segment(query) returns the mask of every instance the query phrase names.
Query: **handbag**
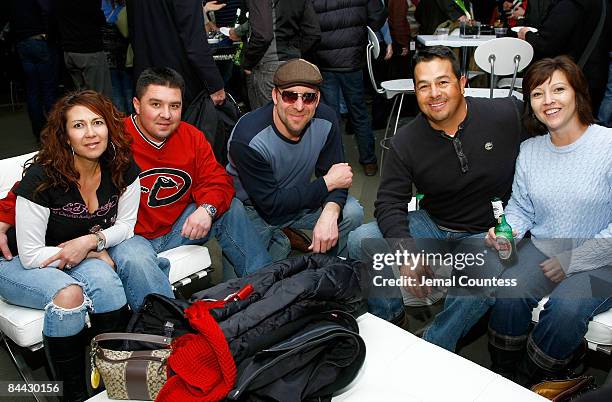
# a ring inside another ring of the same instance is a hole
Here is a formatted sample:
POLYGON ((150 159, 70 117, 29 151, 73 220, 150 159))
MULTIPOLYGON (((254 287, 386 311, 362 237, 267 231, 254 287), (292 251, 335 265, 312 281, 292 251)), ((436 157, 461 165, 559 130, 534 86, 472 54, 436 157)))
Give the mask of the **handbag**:
POLYGON ((107 333, 98 335, 92 339, 90 355, 92 371, 91 376, 91 381, 94 388, 98 386, 101 376, 106 388, 109 399, 126 400, 130 399, 141 400, 155 400, 160 390, 165 383, 167 378, 166 362, 170 354, 170 348, 171 338, 157 335, 125 333, 107 333), (133 351, 115 350, 104 348, 99 344, 106 341, 131 341, 144 342, 161 346, 157 349, 133 351))
POLYGON ((563 380, 554 380, 546 381, 536 384, 530 389, 537 394, 546 398, 554 402, 564 402, 569 401, 590 390, 594 389, 594 376, 579 376, 581 377, 571 378, 563 380))

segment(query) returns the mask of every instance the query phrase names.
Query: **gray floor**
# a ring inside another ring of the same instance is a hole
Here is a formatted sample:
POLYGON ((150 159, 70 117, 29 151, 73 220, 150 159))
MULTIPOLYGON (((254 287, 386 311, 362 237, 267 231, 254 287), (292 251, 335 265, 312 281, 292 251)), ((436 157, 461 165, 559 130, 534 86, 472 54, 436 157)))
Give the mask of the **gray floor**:
MULTIPOLYGON (((22 105, 13 111, 9 108, 0 108, 0 159, 36 150, 36 142, 32 134, 27 116, 22 105)), ((365 223, 373 219, 373 207, 380 176, 366 177, 358 163, 357 149, 353 137, 344 135, 344 140, 347 157, 354 170, 354 179, 350 194, 359 199, 365 210, 365 223)), ((485 367, 489 367, 490 361, 488 355, 484 321, 469 334, 458 354, 485 367)), ((590 352, 588 358, 588 368, 586 373, 595 376, 598 384, 603 384, 612 363, 610 357, 590 352)), ((417 331, 429 323, 433 317, 441 308, 441 303, 432 306, 410 309, 410 321, 408 326, 410 331, 417 331)), ((3 345, 0 349, 0 381, 19 380, 19 375, 3 345)), ((48 379, 44 367, 44 357, 42 351, 33 353, 26 353, 26 358, 33 369, 35 378, 41 380, 48 379)), ((222 274, 219 248, 214 242, 210 242, 209 246, 212 255, 213 265, 216 269, 212 277, 213 282, 220 282, 222 274)), ((0 401, 21 401, 34 400, 26 397, 16 398, 0 397, 0 401)), ((375 132, 378 138, 376 146, 380 156, 379 142, 383 135, 383 130, 375 132)), ((187 292, 198 290, 192 287, 187 292)))

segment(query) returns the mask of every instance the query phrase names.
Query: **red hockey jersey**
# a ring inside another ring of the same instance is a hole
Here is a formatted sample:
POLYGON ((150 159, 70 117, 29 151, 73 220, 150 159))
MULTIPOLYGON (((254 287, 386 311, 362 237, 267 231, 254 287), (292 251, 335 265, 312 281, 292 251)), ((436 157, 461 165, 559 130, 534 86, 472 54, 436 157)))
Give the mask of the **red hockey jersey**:
POLYGON ((135 123, 134 116, 127 116, 124 121, 126 130, 133 138, 132 149, 135 161, 142 170, 140 175, 141 199, 135 233, 146 238, 151 239, 167 234, 188 204, 192 203, 201 204, 206 203, 217 207, 217 217, 228 210, 235 192, 232 179, 221 165, 216 161, 210 145, 201 131, 187 123, 181 122, 176 131, 160 144, 150 141, 139 129, 135 123))

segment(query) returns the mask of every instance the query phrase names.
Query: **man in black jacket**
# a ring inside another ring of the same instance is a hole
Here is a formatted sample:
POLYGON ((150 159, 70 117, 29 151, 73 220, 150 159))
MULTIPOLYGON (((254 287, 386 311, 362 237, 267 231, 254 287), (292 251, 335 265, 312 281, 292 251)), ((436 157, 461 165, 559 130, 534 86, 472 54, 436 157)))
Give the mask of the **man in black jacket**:
MULTIPOLYGON (((391 142, 375 204, 376 221, 364 225, 349 234, 349 257, 365 261, 375 254, 389 250, 370 250, 372 244, 362 240, 385 237, 394 248, 414 254, 423 247, 418 239, 435 239, 441 241, 457 241, 474 237, 484 237, 486 231, 495 224, 490 201, 496 196, 506 202, 510 197, 516 159, 521 141, 526 138, 520 116, 522 109, 521 102, 513 98, 484 99, 463 97, 466 77, 460 76, 458 60, 452 50, 445 47, 429 47, 416 54, 413 63, 417 101, 421 112, 412 122, 400 129, 391 142), (408 212, 407 205, 413 194, 413 184, 424 196, 418 211, 408 212)), ((424 334, 424 339, 450 350, 454 350, 457 342, 488 309, 490 300, 485 297, 448 297, 443 310, 424 334)), ((390 321, 399 320, 404 315, 403 302, 398 287, 380 289, 385 293, 384 298, 369 300, 370 312, 390 321)), ((419 298, 430 295, 431 287, 422 284, 424 277, 434 277, 431 268, 420 261, 413 265, 403 265, 398 268, 401 275, 412 279, 414 285, 404 286, 408 292, 419 298)))
POLYGON ((324 101, 339 113, 339 93, 341 89, 349 111, 350 120, 353 125, 359 153, 359 162, 363 165, 365 174, 369 176, 375 175, 378 169, 375 151, 375 141, 366 104, 364 98, 364 88, 362 70, 366 57, 367 33, 366 26, 370 26, 374 31, 378 31, 385 22, 387 13, 380 0, 350 0, 330 2, 323 0, 314 0, 314 9, 318 16, 321 33, 321 42, 316 51, 315 62, 320 69, 324 80, 321 89, 324 101))
POLYGON ((106 22, 101 6, 100 1, 66 0, 53 0, 53 11, 57 19, 66 68, 78 90, 91 89, 102 93, 111 99, 112 93, 112 88, 110 72, 105 53, 103 52, 102 29, 106 22))
POLYGON ((247 76, 247 86, 249 101, 252 110, 263 106, 270 101, 273 87, 273 76, 280 64, 288 60, 303 57, 320 41, 320 32, 318 20, 313 8, 311 0, 273 1, 248 0, 250 33, 248 42, 243 50, 242 66, 247 76))
POLYGON ((184 78, 186 85, 183 95, 183 111, 187 108, 195 96, 205 88, 215 104, 222 104, 225 99, 224 82, 212 57, 212 51, 208 44, 206 35, 204 31, 204 20, 201 0, 127 0, 127 8, 131 38, 134 54, 134 77, 139 77, 142 71, 150 67, 169 67, 175 70, 184 78))

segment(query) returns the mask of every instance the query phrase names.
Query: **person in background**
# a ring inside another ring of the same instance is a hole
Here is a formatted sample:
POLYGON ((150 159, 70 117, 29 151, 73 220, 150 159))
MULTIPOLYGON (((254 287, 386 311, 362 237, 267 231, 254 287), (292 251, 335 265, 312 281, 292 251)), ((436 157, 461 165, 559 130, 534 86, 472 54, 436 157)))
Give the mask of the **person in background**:
POLYGON ((241 66, 246 74, 247 88, 250 107, 254 110, 270 102, 273 86, 273 76, 280 65, 287 61, 295 58, 306 57, 313 50, 320 40, 320 32, 318 20, 311 0, 273 1, 247 0, 250 28, 248 41, 242 52, 241 66))
MULTIPOLYGON (((566 55, 570 56, 576 63, 580 63, 582 57, 589 43, 594 35, 603 11, 601 0, 587 0, 583 1, 565 0, 553 1, 537 32, 530 31, 528 27, 521 28, 517 36, 531 44, 534 50, 534 61, 544 58, 566 55)), ((586 78, 592 104, 591 108, 596 113, 603 98, 607 82, 609 61, 607 37, 606 32, 606 25, 598 38, 594 38, 595 45, 591 53, 581 67, 586 78)))
POLYGON ((340 115, 338 94, 340 88, 347 104, 351 122, 354 130, 359 156, 359 161, 368 177, 375 175, 378 169, 375 147, 375 141, 364 96, 363 67, 366 59, 365 54, 367 42, 367 25, 375 31, 380 29, 386 21, 387 13, 380 0, 356 0, 334 3, 323 0, 314 0, 314 9, 317 15, 321 31, 321 42, 316 49, 313 61, 322 72, 323 82, 321 89, 323 101, 340 115))
POLYGON ((57 78, 58 70, 57 49, 50 25, 53 21, 50 19, 51 5, 50 0, 11 0, 9 4, 10 12, 10 25, 16 44, 16 50, 20 59, 25 77, 26 93, 26 103, 33 134, 40 141, 40 134, 47 120, 47 116, 50 111, 57 96, 57 78))
MULTIPOLYGON (((518 247, 518 262, 504 271, 500 279, 512 278, 517 280, 517 287, 499 289, 489 322, 489 346, 494 370, 527 387, 546 379, 564 378, 570 365, 585 353, 584 339, 590 319, 612 307, 612 295, 597 292, 592 284, 595 279, 612 283, 612 129, 595 124, 585 78, 579 67, 568 56, 558 56, 553 59, 547 58, 532 64, 523 79, 523 90, 526 97, 525 124, 536 136, 523 143, 517 160, 511 199, 505 209, 506 220, 514 229, 517 243, 530 231, 532 240, 518 247), (532 328, 532 309, 548 294, 549 298, 540 314, 538 323, 532 328)), ((487 234, 487 243, 494 246, 496 237, 492 227, 487 234)))
POLYGON ((61 45, 64 52, 64 60, 66 68, 70 75, 76 89, 80 90, 89 89, 99 92, 112 99, 112 85, 109 67, 107 61, 106 55, 103 50, 102 28, 106 23, 100 1, 66 0, 53 0, 53 10, 60 33, 61 45))
POLYGON ((118 110, 125 114, 130 114, 133 110, 132 104, 133 92, 133 82, 131 78, 131 72, 126 68, 129 44, 128 37, 123 35, 119 26, 122 22, 126 25, 123 29, 127 29, 127 18, 119 18, 125 11, 125 0, 102 0, 102 9, 106 19, 106 23, 102 28, 103 45, 110 71, 112 86, 112 98, 114 103, 118 110))
POLYGON ((127 6, 131 41, 134 53, 134 77, 139 77, 144 70, 151 67, 168 67, 178 72, 184 79, 187 84, 184 90, 182 107, 186 110, 195 98, 202 90, 206 90, 214 104, 219 105, 225 101, 224 81, 212 57, 212 51, 207 41, 201 0, 129 0, 127 6))
MULTIPOLYGON (((415 12, 415 16, 420 25, 420 34, 429 35, 433 34, 438 26, 446 21, 458 22, 466 19, 466 16, 459 6, 452 0, 420 0, 415 12)), ((470 8, 470 2, 466 0, 464 3, 468 11, 470 8)))
POLYGON ((107 97, 92 91, 70 93, 58 101, 50 113, 48 123, 41 135, 41 149, 26 168, 24 176, 16 190, 15 225, 19 256, 5 260, 0 259, 0 295, 10 303, 36 309, 44 309, 43 343, 55 380, 64 382, 64 401, 82 401, 88 398, 85 377, 85 349, 88 338, 86 320, 88 314, 94 333, 121 331, 126 322, 127 308, 125 291, 108 251, 133 235, 138 211, 140 190, 139 169, 131 156, 129 136, 124 132, 121 116, 107 97))

